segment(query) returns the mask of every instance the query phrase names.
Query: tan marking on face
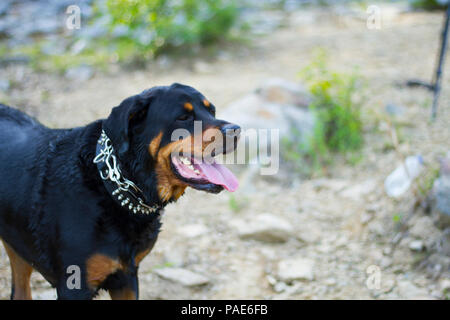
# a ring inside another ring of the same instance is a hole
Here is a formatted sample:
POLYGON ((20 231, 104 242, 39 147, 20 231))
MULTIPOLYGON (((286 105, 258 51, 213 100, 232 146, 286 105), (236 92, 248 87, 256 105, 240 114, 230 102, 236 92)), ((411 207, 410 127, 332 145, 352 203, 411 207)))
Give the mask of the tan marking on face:
POLYGON ((188 102, 187 101, 184 105, 185 110, 189 111, 190 112, 194 111, 192 110, 194 109, 192 104, 188 102))
POLYGON ((184 194, 186 187, 176 187, 174 190, 173 195, 173 199, 176 200, 177 200, 184 194))
POLYGON ((108 276, 114 273, 119 270, 124 269, 123 265, 116 259, 114 259, 103 254, 93 254, 86 262, 87 278, 87 282, 90 287, 94 289, 101 285, 101 283, 105 281, 108 276))
POLYGON ((210 103, 206 98, 205 100, 204 98, 203 103, 205 106, 206 107, 210 107, 210 103))
POLYGON ((149 152, 152 157, 155 158, 157 152, 160 144, 161 143, 162 133, 163 135, 162 130, 158 135, 157 137, 156 137, 150 142, 149 147, 149 152))
POLYGON ((206 130, 202 133, 202 137, 196 137, 190 136, 178 141, 170 143, 159 150, 157 157, 156 171, 158 184, 157 189, 161 201, 166 202, 171 199, 176 200, 183 195, 188 184, 178 179, 173 172, 171 166, 171 158, 172 154, 183 154, 183 153, 192 155, 198 158, 202 158, 203 152, 208 145, 215 143, 215 140, 210 141, 207 137, 205 142, 203 141, 204 137, 213 136, 212 132, 217 132, 218 128, 211 128, 206 130))

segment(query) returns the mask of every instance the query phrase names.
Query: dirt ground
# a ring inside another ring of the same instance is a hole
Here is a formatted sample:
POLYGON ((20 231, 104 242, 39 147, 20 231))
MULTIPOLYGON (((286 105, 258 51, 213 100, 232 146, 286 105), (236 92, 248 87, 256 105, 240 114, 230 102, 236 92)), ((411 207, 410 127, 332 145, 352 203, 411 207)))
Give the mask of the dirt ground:
MULTIPOLYGON (((25 67, 15 66, 3 70, 17 85, 1 98, 37 116, 40 121, 52 127, 73 127, 104 116, 124 98, 148 87, 179 82, 192 85, 207 96, 226 115, 227 104, 252 91, 265 79, 275 77, 298 81, 298 71, 309 63, 315 48, 324 47, 330 55, 330 67, 345 71, 357 66, 367 82, 367 99, 364 104, 366 123, 366 143, 363 160, 354 166, 334 165, 327 177, 297 181, 291 185, 279 184, 257 178, 243 184, 234 196, 244 205, 237 213, 230 208, 230 194, 210 195, 191 190, 175 204, 168 206, 163 219, 163 229, 154 250, 143 262, 140 269, 140 295, 144 299, 445 299, 444 286, 448 278, 431 278, 424 270, 413 267, 419 256, 403 240, 394 250, 390 242, 395 235, 393 216, 400 211, 407 211, 413 200, 411 193, 399 201, 390 200, 384 192, 383 180, 398 164, 398 154, 393 150, 383 150, 390 138, 383 123, 375 120, 375 114, 383 114, 387 103, 403 106, 400 152, 405 155, 422 154, 426 163, 433 163, 450 149, 450 89, 450 62, 445 67, 439 114, 436 123, 429 123, 431 95, 423 90, 403 88, 396 84, 410 78, 431 79, 439 44, 440 31, 443 15, 438 13, 401 12, 389 5, 380 5, 383 13, 382 29, 368 30, 364 16, 336 9, 295 11, 286 17, 285 27, 253 41, 251 46, 224 51, 213 61, 199 60, 187 62, 160 60, 144 70, 121 70, 113 65, 109 74, 98 73, 90 80, 78 83, 53 75, 37 75, 25 67), (285 243, 271 243, 240 239, 232 223, 237 219, 249 219, 262 213, 270 213, 289 221, 295 231, 285 243), (295 257, 312 259, 314 266, 314 279, 285 283, 275 280, 277 262, 295 257), (181 267, 208 277, 209 284, 192 288, 160 277, 153 271, 167 265, 181 267), (380 288, 371 289, 367 286, 368 266, 377 266, 381 272, 380 288), (202 232, 193 235, 182 232, 185 225, 200 225, 202 232)), ((33 299, 53 299, 56 292, 35 272, 32 277, 33 299)), ((9 298, 9 268, 7 258, 3 250, 0 256, 0 299, 9 298)))

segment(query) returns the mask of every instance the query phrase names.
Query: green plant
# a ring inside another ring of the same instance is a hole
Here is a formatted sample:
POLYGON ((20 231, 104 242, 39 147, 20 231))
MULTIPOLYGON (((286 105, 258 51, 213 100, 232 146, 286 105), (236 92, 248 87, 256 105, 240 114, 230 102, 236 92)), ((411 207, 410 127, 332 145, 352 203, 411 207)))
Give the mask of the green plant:
POLYGON ((103 44, 116 49, 119 60, 144 59, 155 56, 164 51, 180 48, 189 48, 195 46, 204 46, 219 42, 230 37, 233 28, 238 22, 239 12, 234 0, 106 0, 106 5, 97 7, 96 19, 106 21, 106 25, 110 32, 103 44))
POLYGON ((248 203, 248 199, 244 197, 245 198, 237 198, 236 196, 232 195, 230 195, 228 204, 231 210, 236 213, 240 212, 247 204, 248 203))
POLYGON ((396 223, 400 223, 402 219, 402 214, 400 213, 396 213, 392 218, 393 222, 396 223))
POLYGON ((443 1, 435 0, 410 0, 410 3, 413 8, 420 9, 430 10, 443 9, 445 8, 445 4, 443 4, 443 1))
POLYGON ((353 164, 362 159, 360 155, 355 154, 363 144, 363 131, 361 115, 361 103, 357 98, 357 93, 359 89, 359 79, 356 73, 346 74, 330 71, 327 65, 327 57, 324 51, 319 51, 311 63, 300 72, 301 77, 305 80, 313 97, 310 109, 315 114, 316 120, 312 134, 304 139, 297 139, 293 133, 294 138, 285 143, 287 158, 293 160, 305 157, 312 165, 314 169, 322 168, 331 163, 332 156, 337 153, 346 155, 348 161, 353 164))
POLYGON ((93 17, 83 25, 82 30, 66 35, 60 35, 57 41, 44 38, 37 38, 33 43, 9 49, 5 46, 0 46, 0 56, 12 56, 16 55, 29 57, 31 65, 35 70, 63 73, 69 68, 81 65, 89 65, 105 69, 112 63, 120 63, 130 65, 141 66, 161 53, 177 53, 185 55, 189 52, 195 52, 199 48, 215 49, 214 45, 223 41, 239 39, 246 26, 240 18, 240 10, 235 0, 100 0, 95 2, 93 17), (49 53, 44 47, 51 45, 62 48, 63 53, 49 53), (82 48, 72 51, 79 43, 83 43, 82 48))
POLYGON ((423 198, 427 197, 432 189, 435 181, 439 176, 439 166, 435 165, 434 166, 427 168, 425 172, 417 179, 417 189, 419 194, 417 194, 423 198))

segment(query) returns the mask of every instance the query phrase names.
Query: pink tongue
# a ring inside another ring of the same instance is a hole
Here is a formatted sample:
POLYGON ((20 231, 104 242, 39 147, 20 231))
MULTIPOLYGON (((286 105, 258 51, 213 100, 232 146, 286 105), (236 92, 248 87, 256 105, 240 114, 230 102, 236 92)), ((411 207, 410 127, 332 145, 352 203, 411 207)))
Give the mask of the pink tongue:
POLYGON ((230 170, 228 170, 225 166, 216 163, 208 164, 207 163, 198 161, 194 159, 194 163, 198 166, 204 175, 211 183, 223 186, 226 189, 231 192, 233 192, 237 189, 239 184, 237 179, 230 170))

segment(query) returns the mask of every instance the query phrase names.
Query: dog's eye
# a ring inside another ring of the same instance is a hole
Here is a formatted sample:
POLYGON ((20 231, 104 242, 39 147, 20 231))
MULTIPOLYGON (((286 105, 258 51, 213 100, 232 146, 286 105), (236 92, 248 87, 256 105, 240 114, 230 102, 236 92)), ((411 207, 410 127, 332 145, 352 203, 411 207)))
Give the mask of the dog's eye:
POLYGON ((184 114, 180 116, 179 116, 177 120, 180 121, 187 121, 192 119, 193 117, 193 115, 191 114, 184 114))

